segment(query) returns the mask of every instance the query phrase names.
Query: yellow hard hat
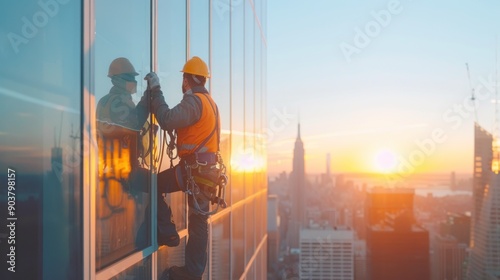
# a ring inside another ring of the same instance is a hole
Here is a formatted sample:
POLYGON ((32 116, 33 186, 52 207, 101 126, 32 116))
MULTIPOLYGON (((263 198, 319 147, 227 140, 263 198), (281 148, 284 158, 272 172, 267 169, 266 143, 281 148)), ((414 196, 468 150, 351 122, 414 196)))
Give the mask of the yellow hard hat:
POLYGON ((186 62, 182 70, 180 71, 182 72, 190 74, 202 76, 206 78, 210 78, 210 76, 207 64, 200 58, 196 56, 194 56, 186 62))
POLYGON ((114 60, 113 60, 109 67, 108 76, 109 77, 126 73, 132 74, 136 76, 139 75, 135 70, 135 69, 131 63, 127 58, 121 57, 114 60))

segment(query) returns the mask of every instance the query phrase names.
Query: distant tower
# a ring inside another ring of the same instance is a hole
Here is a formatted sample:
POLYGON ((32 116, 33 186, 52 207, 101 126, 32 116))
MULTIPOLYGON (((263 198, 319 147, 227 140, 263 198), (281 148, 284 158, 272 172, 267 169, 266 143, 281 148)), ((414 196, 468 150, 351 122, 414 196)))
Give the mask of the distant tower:
POLYGON ((452 190, 456 190, 457 186, 456 179, 456 173, 454 172, 452 172, 450 176, 450 189, 452 190))
POLYGON ((292 201, 291 226, 289 230, 291 239, 289 245, 293 248, 299 248, 299 234, 301 226, 307 225, 305 213, 305 179, 304 148, 300 132, 300 122, 298 125, 298 131, 297 138, 295 142, 293 161, 293 169, 290 178, 290 184, 292 201))
POLYGON ((327 178, 329 178, 331 174, 330 175, 331 169, 331 158, 330 153, 327 153, 326 158, 326 172, 327 178))

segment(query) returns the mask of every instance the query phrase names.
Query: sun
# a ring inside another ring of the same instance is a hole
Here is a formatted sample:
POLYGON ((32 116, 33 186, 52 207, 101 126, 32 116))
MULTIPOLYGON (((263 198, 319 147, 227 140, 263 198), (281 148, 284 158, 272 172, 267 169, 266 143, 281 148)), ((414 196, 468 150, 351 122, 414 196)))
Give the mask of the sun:
POLYGON ((378 151, 374 159, 374 166, 376 171, 382 173, 386 174, 389 173, 394 172, 397 165, 397 158, 395 153, 387 149, 383 149, 383 150, 378 151))

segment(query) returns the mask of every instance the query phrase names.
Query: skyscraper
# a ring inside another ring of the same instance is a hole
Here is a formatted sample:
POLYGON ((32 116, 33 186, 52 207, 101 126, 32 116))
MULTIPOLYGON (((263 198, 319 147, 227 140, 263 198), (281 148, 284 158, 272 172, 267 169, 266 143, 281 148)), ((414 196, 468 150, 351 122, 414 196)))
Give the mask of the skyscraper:
POLYGON ((474 165, 473 192, 474 203, 471 226, 471 243, 470 241, 471 252, 467 275, 468 279, 498 279, 494 277, 500 275, 500 233, 499 227, 500 223, 500 213, 498 210, 500 207, 500 176, 492 171, 493 149, 493 145, 494 137, 477 124, 475 124, 474 165))
POLYGON ((354 280, 354 233, 351 229, 347 228, 325 229, 301 229, 300 234, 300 279, 319 280, 325 279, 342 280, 354 280))
POLYGON ((413 213, 413 201, 414 191, 411 189, 387 189, 377 188, 372 190, 368 193, 366 205, 367 219, 367 273, 370 277, 369 280, 425 280, 429 279, 430 270, 429 265, 429 232, 415 223, 413 213))
POLYGON ((329 178, 331 171, 331 157, 330 153, 327 153, 326 158, 326 174, 329 178))
POLYGON ((290 179, 291 198, 292 202, 291 207, 291 214, 289 232, 289 245, 293 248, 299 248, 299 234, 301 227, 307 225, 307 221, 305 219, 305 195, 304 191, 305 179, 304 148, 300 132, 300 122, 298 125, 298 134, 295 143, 293 159, 293 167, 290 179))
POLYGON ((457 238, 451 235, 437 235, 434 242, 435 242, 434 253, 432 262, 435 267, 433 270, 433 279, 449 279, 464 280, 464 263, 466 255, 467 247, 466 243, 461 243, 457 238))
POLYGON ((268 272, 273 271, 274 267, 278 263, 279 251, 279 233, 280 225, 279 208, 278 195, 269 195, 267 202, 268 207, 267 226, 268 242, 267 240, 268 250, 267 249, 268 272))

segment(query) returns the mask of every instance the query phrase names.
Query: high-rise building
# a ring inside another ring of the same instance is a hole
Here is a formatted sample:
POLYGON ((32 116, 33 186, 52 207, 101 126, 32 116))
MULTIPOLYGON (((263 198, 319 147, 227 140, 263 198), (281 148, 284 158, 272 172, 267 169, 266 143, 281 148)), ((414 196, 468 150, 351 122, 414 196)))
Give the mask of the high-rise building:
POLYGON ((301 227, 307 226, 308 222, 306 220, 305 197, 305 180, 304 145, 301 138, 300 128, 300 124, 298 124, 298 131, 295 143, 293 157, 293 168, 290 177, 291 210, 291 214, 288 233, 289 246, 293 248, 299 248, 299 235, 301 227))
POLYGON ((439 224, 439 231, 432 236, 431 243, 432 253, 431 266, 432 280, 450 279, 465 280, 466 265, 467 261, 466 257, 468 253, 468 248, 470 241, 470 222, 471 220, 470 215, 453 213, 448 213, 446 219, 439 224))
POLYGON ((450 188, 451 190, 455 190, 457 188, 457 184, 456 173, 454 172, 452 172, 450 176, 450 188))
POLYGON ((278 195, 268 195, 268 206, 267 229, 268 240, 267 243, 268 247, 268 251, 267 263, 268 271, 272 271, 278 262, 280 245, 280 227, 279 204, 278 195))
POLYGON ((366 268, 366 240, 359 239, 359 236, 355 242, 355 247, 354 256, 355 268, 354 279, 357 280, 364 280, 368 279, 366 268))
POLYGON ((466 244, 468 246, 470 242, 471 218, 470 215, 453 213, 448 213, 445 221, 440 223, 440 234, 444 236, 448 235, 452 236, 460 243, 466 244))
POLYGON ((326 158, 326 174, 329 178, 331 175, 331 157, 330 153, 327 153, 326 158))
POLYGON ((376 187, 367 191, 365 206, 365 217, 367 225, 375 225, 385 220, 387 214, 396 214, 404 211, 413 217, 413 211, 414 189, 388 189, 380 187, 376 187))
POLYGON ((324 174, 321 174, 321 180, 320 184, 324 187, 328 187, 331 188, 333 187, 333 183, 331 171, 331 158, 330 153, 327 153, 326 156, 326 169, 324 174))
POLYGON ((449 279, 458 280, 465 280, 465 264, 468 245, 460 242, 454 236, 448 235, 436 235, 435 240, 434 254, 433 256, 432 263, 435 267, 432 279, 435 280, 449 279))
POLYGON ((344 227, 345 228, 323 229, 302 228, 300 232, 300 279, 319 280, 327 279, 336 280, 354 280, 354 241, 354 233, 351 229, 344 227))
POLYGON ((500 233, 499 229, 500 219, 500 175, 492 171, 493 168, 492 163, 494 158, 493 149, 493 141, 496 141, 493 136, 477 124, 475 124, 474 133, 474 166, 473 189, 473 201, 474 203, 472 216, 471 227, 470 258, 468 262, 467 273, 467 279, 488 280, 500 274, 500 233))
POLYGON ((366 209, 367 225, 366 237, 367 245, 367 274, 370 280, 428 280, 430 276, 429 257, 429 235, 428 231, 416 224, 413 214, 413 202, 414 190, 410 189, 388 189, 376 188, 369 191, 367 195, 366 209))
POLYGON ((135 108, 148 86, 145 76, 152 71, 158 74, 165 101, 171 108, 179 103, 183 96, 181 89, 183 74, 181 70, 188 59, 198 56, 208 64, 211 77, 206 85, 217 104, 220 118, 220 151, 229 179, 225 194, 228 207, 208 218, 207 259, 203 279, 267 279, 267 173, 265 165, 266 154, 267 46, 267 0, 223 1, 191 0, 160 1, 84 0, 44 0, 40 1, 10 1, 0 11, 0 112, 1 118, 0 179, 3 183, 0 198, 2 214, 12 205, 12 234, 3 223, 0 229, 1 264, 0 279, 97 279, 160 279, 164 271, 172 265, 184 265, 186 246, 189 234, 188 198, 184 192, 170 193, 167 197, 181 241, 178 247, 157 246, 157 206, 165 201, 157 197, 157 174, 170 168, 163 131, 150 125, 155 119, 151 113, 143 130, 115 126, 105 132, 96 118, 99 101, 112 90, 118 97, 109 103, 119 120, 134 119, 135 108), (12 259, 16 273, 8 271, 5 264, 12 259), (7 256, 4 244, 13 245, 12 256, 7 256), (15 244, 8 244, 8 237, 15 235, 15 244), (130 181, 132 172, 143 175, 130 181), (7 175, 11 193, 7 198, 7 175), (54 129, 59 140, 54 145, 54 129))

